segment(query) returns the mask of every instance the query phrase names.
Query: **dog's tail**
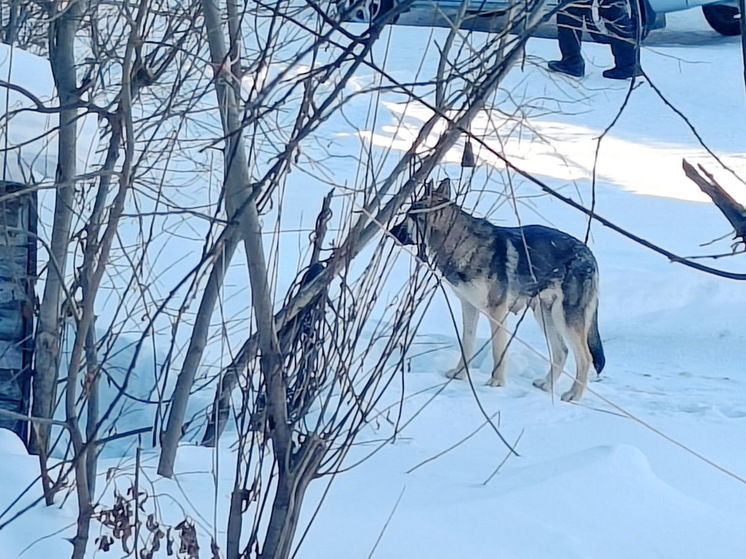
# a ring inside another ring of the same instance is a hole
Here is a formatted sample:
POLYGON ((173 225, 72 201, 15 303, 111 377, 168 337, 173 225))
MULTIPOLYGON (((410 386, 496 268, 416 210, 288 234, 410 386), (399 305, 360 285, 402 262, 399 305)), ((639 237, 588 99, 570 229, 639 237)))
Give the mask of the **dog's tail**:
POLYGON ((598 328, 598 309, 594 313, 590 328, 588 334, 588 344, 592 358, 594 367, 597 373, 600 374, 604 367, 606 361, 598 328))

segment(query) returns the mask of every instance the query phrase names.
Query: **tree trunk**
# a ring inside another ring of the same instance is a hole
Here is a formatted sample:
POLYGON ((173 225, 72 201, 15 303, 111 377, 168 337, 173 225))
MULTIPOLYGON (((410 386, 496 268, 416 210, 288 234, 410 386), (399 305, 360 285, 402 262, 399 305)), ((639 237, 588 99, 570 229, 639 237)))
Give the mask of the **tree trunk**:
POLYGON ((21 0, 10 0, 8 7, 8 15, 7 24, 5 25, 3 42, 9 45, 14 45, 18 37, 19 28, 21 23, 21 0))
POLYGON ((255 199, 251 197, 249 168, 243 135, 242 120, 238 105, 238 98, 233 86, 238 81, 228 65, 229 55, 222 26, 220 13, 214 0, 201 0, 212 64, 215 72, 215 86, 224 134, 226 139, 224 150, 224 187, 227 213, 230 221, 237 223, 245 248, 251 291, 251 299, 261 355, 261 370, 267 389, 267 411, 273 428, 272 437, 275 462, 286 460, 290 456, 291 434, 287 418, 287 408, 285 384, 281 368, 281 359, 274 319, 258 210, 255 199))
POLYGON ((290 555, 304 496, 309 483, 313 480, 319 466, 325 455, 326 445, 321 439, 310 436, 292 456, 288 455, 287 460, 284 464, 280 463, 280 469, 269 523, 260 559, 287 559, 290 555))
POLYGON ((85 453, 86 469, 88 480, 88 490, 92 499, 95 493, 97 465, 97 449, 96 444, 99 416, 99 389, 100 369, 98 365, 96 346, 95 321, 92 322, 88 329, 86 340, 86 380, 85 384, 87 392, 86 435, 87 448, 85 453))
POLYGON ((746 14, 746 0, 738 0, 738 8, 741 13, 741 62, 743 66, 743 83, 746 87, 746 20, 744 20, 744 14, 746 14))
POLYGON ((278 478, 278 486, 273 501, 273 505, 265 543, 259 559, 286 559, 289 555, 291 548, 293 536, 296 530, 298 517, 302 503, 303 497, 308 481, 304 483, 295 475, 286 472, 280 474, 278 478))
POLYGON ((239 240, 236 232, 233 227, 231 232, 225 240, 219 256, 215 262, 203 294, 186 356, 174 390, 166 429, 161 440, 162 449, 158 467, 158 474, 169 478, 173 476, 173 469, 178 443, 182 435, 183 424, 189 396, 193 385, 195 376, 202 357, 207 340, 210 322, 223 282, 227 268, 231 261, 239 240))
MULTIPOLYGON (((65 276, 71 221, 74 214, 74 202, 77 149, 77 125, 78 111, 75 107, 79 100, 74 53, 75 35, 87 2, 79 0, 62 9, 61 14, 51 10, 49 15, 51 19, 49 35, 50 62, 59 101, 62 108, 59 115, 58 156, 56 179, 55 211, 50 246, 49 263, 42 300, 40 305, 35 348, 35 373, 33 381, 33 398, 32 415, 41 418, 53 418, 59 360, 60 328, 60 306, 65 276)), ((48 452, 50 425, 42 422, 34 431, 31 443, 32 451, 45 456, 48 452)))

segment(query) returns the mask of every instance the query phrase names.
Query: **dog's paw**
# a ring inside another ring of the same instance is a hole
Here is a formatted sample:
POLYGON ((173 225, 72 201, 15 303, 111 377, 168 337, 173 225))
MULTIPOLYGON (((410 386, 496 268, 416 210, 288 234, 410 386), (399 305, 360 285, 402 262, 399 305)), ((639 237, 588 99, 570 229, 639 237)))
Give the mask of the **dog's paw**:
POLYGON ((466 376, 466 370, 462 367, 456 367, 446 372, 445 376, 450 379, 464 379, 466 376))
POLYGON ((578 388, 574 385, 570 390, 566 392, 561 396, 561 400, 565 402, 576 402, 580 400, 582 396, 583 390, 582 388, 578 388))
POLYGON ((533 385, 538 388, 544 391, 549 392, 551 391, 551 380, 544 378, 537 379, 533 381, 533 385))
POLYGON ((494 378, 496 377, 491 377, 486 383, 487 386, 496 387, 502 387, 506 384, 504 379, 494 378))

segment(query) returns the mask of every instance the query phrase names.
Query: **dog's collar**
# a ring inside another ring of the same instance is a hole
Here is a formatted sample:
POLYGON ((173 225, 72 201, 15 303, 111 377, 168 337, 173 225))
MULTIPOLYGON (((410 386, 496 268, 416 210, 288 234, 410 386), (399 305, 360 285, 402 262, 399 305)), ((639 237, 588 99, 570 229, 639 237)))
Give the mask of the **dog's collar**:
POLYGON ((428 263, 428 259, 425 241, 423 240, 418 243, 418 248, 417 255, 420 260, 424 263, 428 263))
POLYGON ((427 254, 425 236, 426 238, 426 233, 423 229, 422 231, 419 223, 415 223, 416 232, 417 238, 417 255, 418 259, 424 263, 428 263, 428 258, 427 254))
POLYGON ((452 202, 454 201, 448 200, 435 206, 425 208, 417 209, 411 209, 407 212, 410 214, 417 214, 434 212, 444 208, 454 203, 452 202))

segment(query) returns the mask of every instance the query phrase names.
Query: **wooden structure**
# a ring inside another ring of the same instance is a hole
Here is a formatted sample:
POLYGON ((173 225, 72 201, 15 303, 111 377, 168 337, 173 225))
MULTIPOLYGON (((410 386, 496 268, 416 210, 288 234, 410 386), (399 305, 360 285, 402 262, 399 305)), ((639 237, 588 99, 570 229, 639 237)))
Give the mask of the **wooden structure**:
MULTIPOLYGON (((36 191, 23 184, 0 180, 0 409, 24 415, 29 413, 33 344, 34 290, 36 274, 36 240, 37 236, 36 191)), ((28 422, 0 412, 0 427, 12 430, 27 444, 30 429, 28 422)))

